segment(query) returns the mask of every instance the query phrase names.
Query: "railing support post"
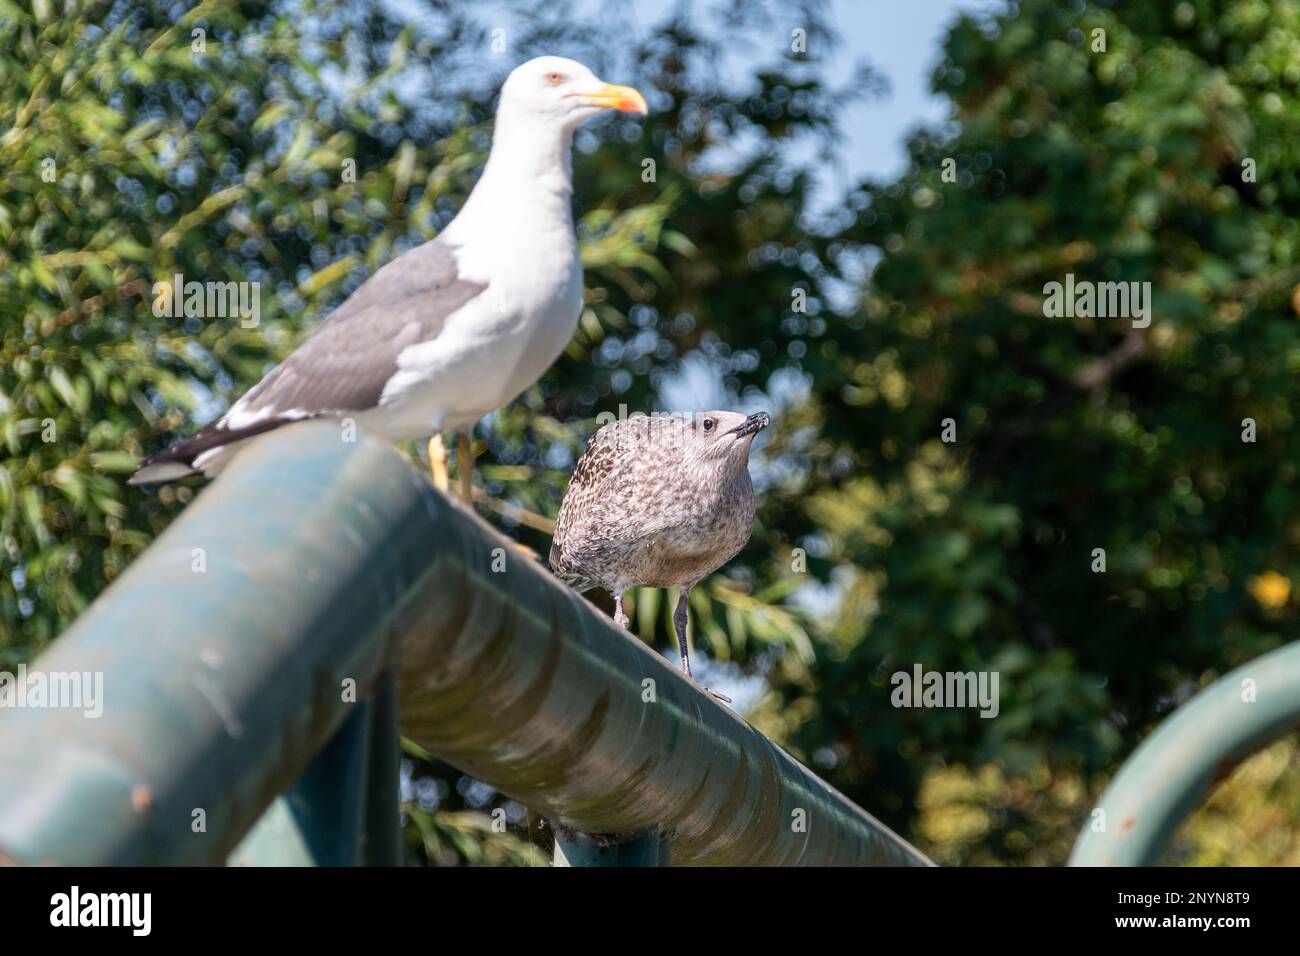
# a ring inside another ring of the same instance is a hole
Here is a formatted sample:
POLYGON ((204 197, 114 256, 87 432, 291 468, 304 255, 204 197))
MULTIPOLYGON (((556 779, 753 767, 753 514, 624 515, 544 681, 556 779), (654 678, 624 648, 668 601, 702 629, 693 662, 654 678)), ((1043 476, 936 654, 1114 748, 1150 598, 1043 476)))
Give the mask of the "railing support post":
POLYGON ((386 672, 376 681, 371 708, 368 785, 366 795, 365 823, 362 835, 361 862, 367 866, 398 866, 402 863, 400 822, 398 701, 395 676, 391 670, 386 672))
POLYGON ((388 670, 376 680, 369 700, 362 701, 300 778, 282 797, 276 800, 231 855, 229 864, 239 866, 395 866, 401 863, 399 805, 397 703, 395 677, 388 670))
POLYGON ((237 866, 352 866, 359 864, 362 836, 362 823, 366 812, 373 703, 363 701, 345 721, 295 784, 277 799, 230 856, 229 864, 237 866))
POLYGON ((658 830, 611 836, 588 835, 556 826, 553 865, 563 867, 643 867, 671 865, 671 841, 658 830))

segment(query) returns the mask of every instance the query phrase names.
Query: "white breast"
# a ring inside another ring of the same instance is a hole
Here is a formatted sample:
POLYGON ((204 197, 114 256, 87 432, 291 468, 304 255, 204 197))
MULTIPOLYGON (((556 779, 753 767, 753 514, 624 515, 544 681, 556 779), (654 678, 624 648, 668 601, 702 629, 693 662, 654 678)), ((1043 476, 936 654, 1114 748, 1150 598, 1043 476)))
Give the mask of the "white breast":
POLYGON ((514 400, 540 378, 561 353, 575 332, 581 306, 582 274, 575 240, 567 215, 561 222, 543 221, 494 223, 481 235, 462 228, 456 235, 458 272, 462 277, 488 285, 484 292, 453 314, 438 339, 409 347, 399 355, 399 372, 384 390, 382 414, 377 412, 367 424, 396 442, 423 437, 435 431, 468 427, 490 412, 514 400))

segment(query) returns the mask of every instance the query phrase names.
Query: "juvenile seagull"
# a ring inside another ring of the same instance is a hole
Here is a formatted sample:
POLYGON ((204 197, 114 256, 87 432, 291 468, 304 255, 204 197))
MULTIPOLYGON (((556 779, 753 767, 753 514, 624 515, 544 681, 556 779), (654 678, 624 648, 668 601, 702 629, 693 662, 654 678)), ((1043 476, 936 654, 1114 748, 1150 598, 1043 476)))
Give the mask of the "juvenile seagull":
MULTIPOLYGON (((713 411, 692 417, 640 416, 608 424, 595 433, 577 464, 558 515, 549 560, 552 570, 581 592, 600 585, 615 596, 615 622, 625 629, 629 624, 622 605, 623 592, 632 587, 678 588, 679 596, 673 619, 684 673, 692 680, 687 643, 688 595, 694 586, 737 554, 750 537, 755 511, 753 489, 747 466, 752 438, 770 423, 765 411, 747 417, 737 412, 713 411)), ((730 703, 730 699, 710 690, 712 695, 730 703)))
POLYGON ((309 418, 349 419, 394 443, 433 435, 428 447, 436 484, 446 490, 445 452, 440 432, 461 430, 461 492, 469 497, 469 429, 484 415, 513 400, 539 378, 572 338, 580 314, 583 280, 571 211, 571 142, 577 126, 608 108, 645 115, 647 103, 635 89, 603 83, 584 64, 547 55, 518 66, 507 78, 500 95, 492 146, 482 175, 458 214, 439 236, 386 264, 347 298, 304 344, 243 395, 219 420, 147 459, 130 480, 135 485, 219 472, 244 440, 289 423, 309 418))

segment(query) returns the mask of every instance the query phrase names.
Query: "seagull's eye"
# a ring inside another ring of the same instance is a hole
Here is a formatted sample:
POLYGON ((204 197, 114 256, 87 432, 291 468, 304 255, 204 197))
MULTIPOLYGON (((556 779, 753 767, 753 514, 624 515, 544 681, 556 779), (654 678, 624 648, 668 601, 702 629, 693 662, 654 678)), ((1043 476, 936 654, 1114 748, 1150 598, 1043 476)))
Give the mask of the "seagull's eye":
POLYGON ((703 420, 703 427, 705 432, 711 432, 715 426, 716 422, 711 418, 707 418, 703 420))
POLYGON ((564 82, 565 78, 564 74, 557 72, 551 72, 546 74, 546 79, 549 84, 553 86, 557 86, 564 82))

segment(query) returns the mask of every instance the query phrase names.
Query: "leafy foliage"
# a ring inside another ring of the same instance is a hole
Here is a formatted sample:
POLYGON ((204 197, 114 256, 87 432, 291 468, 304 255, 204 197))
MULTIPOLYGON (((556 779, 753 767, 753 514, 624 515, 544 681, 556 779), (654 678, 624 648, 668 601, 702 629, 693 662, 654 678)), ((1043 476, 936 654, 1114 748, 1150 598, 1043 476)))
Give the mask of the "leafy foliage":
POLYGON ((1168 711, 1218 674, 1274 648, 1295 632, 1289 585, 1300 571, 1292 518, 1299 504, 1291 396, 1300 340, 1296 221, 1300 206, 1300 12, 1294 3, 1058 4, 1026 0, 996 18, 958 20, 947 39, 933 84, 952 104, 954 122, 912 136, 909 169, 894 182, 866 184, 848 204, 859 211, 842 235, 879 255, 864 301, 861 338, 818 383, 837 382, 842 413, 858 412, 855 477, 814 491, 808 504, 840 561, 856 566, 834 634, 837 647, 819 673, 817 716, 800 731, 805 748, 825 747, 832 782, 903 824, 920 796, 926 841, 943 859, 1041 860, 1045 845, 1064 853, 1098 771, 1109 771, 1168 711), (997 720, 890 707, 888 677, 917 661, 932 671, 1000 671, 1003 707, 997 720), (1050 317, 1043 307, 1046 286, 1072 273, 1078 281, 1150 281, 1154 319, 1146 329, 1122 318, 1050 317), (979 846, 954 856, 940 806, 959 778, 964 802, 981 817, 979 846), (956 423, 957 442, 940 440, 945 418, 956 423), (1243 441, 1247 418, 1257 424, 1256 441, 1243 441), (1094 569, 1097 548, 1106 552, 1105 573, 1094 569), (955 182, 942 176, 948 158, 955 160, 955 182))

